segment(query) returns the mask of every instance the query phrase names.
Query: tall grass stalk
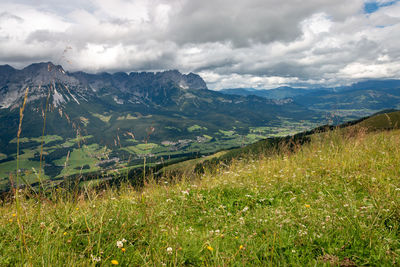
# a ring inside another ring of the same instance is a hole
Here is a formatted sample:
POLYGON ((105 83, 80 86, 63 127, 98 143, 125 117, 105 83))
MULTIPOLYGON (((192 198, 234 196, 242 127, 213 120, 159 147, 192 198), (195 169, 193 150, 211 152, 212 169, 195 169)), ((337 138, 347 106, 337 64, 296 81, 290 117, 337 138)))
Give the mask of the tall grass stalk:
MULTIPOLYGON (((20 109, 20 114, 19 112, 20 117, 18 130, 17 135, 17 161, 16 184, 15 197, 16 209, 17 221, 19 229, 20 237, 20 246, 21 258, 23 258, 24 252, 24 247, 26 251, 28 254, 28 248, 27 248, 25 239, 24 230, 21 219, 22 217, 22 210, 21 206, 19 193, 20 191, 19 187, 20 183, 19 179, 22 178, 19 174, 20 170, 19 169, 19 154, 20 138, 22 130, 22 123, 24 115, 24 112, 27 100, 29 90, 28 86, 25 91, 25 94, 22 107, 20 109)), ((24 181, 26 185, 27 185, 27 181, 24 181)))
POLYGON ((39 191, 41 186, 43 191, 44 191, 44 189, 41 177, 42 173, 43 156, 44 140, 46 125, 46 121, 48 108, 50 96, 50 89, 46 100, 46 104, 43 119, 43 125, 41 141, 40 160, 38 179, 39 181, 39 191))

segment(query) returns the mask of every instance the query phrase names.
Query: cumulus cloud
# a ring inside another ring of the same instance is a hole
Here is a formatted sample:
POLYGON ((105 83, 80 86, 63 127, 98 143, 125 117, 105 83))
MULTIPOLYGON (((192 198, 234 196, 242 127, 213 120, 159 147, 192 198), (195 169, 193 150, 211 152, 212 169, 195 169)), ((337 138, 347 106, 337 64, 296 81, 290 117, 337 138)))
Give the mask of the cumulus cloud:
POLYGON ((0 6, 0 64, 9 64, 19 68, 38 61, 52 61, 72 71, 81 70, 90 72, 111 71, 148 71, 170 69, 178 69, 184 72, 199 72, 212 89, 239 87, 270 88, 282 85, 302 85, 306 84, 337 85, 370 78, 400 78, 400 5, 398 1, 376 0, 311 0, 307 1, 255 0, 240 1, 220 0, 193 1, 189 0, 96 0, 84 1, 38 0, 34 5, 28 0, 4 0, 0 6), (373 9, 366 10, 367 5, 373 5, 373 9))

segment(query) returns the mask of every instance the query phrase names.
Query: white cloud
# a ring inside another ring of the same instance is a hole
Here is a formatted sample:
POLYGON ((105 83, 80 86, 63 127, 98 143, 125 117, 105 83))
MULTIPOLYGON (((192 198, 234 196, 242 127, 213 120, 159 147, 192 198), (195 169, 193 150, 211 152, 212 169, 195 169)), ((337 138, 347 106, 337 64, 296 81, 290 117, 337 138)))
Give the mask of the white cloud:
POLYGON ((178 69, 184 72, 199 72, 208 83, 210 88, 241 87, 269 88, 277 86, 309 83, 330 85, 347 83, 365 78, 399 78, 400 46, 400 2, 385 6, 383 1, 378 2, 383 6, 371 14, 364 14, 364 0, 312 0, 308 1, 252 0, 245 1, 213 0, 194 1, 186 0, 102 0, 80 1, 43 0, 34 5, 28 0, 5 0, 0 5, 0 47, 0 64, 11 64, 19 68, 36 61, 53 61, 70 70, 83 70, 91 72, 106 71, 128 71, 178 69), (65 47, 71 47, 66 54, 62 57, 65 47))

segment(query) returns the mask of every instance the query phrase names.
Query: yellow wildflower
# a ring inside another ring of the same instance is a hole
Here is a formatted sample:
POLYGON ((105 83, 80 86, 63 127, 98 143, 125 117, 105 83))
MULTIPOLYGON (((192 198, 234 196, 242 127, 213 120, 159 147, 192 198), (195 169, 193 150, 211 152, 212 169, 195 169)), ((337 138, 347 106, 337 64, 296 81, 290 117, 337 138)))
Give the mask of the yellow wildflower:
POLYGON ((305 204, 306 209, 307 208, 310 208, 310 205, 309 204, 305 204))
POLYGON ((239 247, 239 250, 243 250, 244 248, 243 244, 242 246, 241 244, 239 247))
POLYGON ((111 264, 113 265, 117 265, 120 263, 116 260, 111 260, 111 264))
POLYGON ((67 232, 64 232, 63 235, 66 236, 67 234, 67 232))
POLYGON ((209 251, 213 251, 214 250, 211 246, 207 246, 207 248, 209 251))
POLYGON ((127 250, 125 248, 121 248, 121 251, 124 252, 127 250))
POLYGON ((14 217, 16 217, 16 214, 14 213, 11 215, 14 217))

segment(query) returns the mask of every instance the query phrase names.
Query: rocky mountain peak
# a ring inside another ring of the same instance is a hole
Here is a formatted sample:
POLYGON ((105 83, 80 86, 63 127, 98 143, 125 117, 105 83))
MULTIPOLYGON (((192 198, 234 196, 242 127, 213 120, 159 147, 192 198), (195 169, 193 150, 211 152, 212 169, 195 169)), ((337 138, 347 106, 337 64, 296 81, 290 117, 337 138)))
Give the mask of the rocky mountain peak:
POLYGON ((23 69, 19 73, 19 78, 23 78, 26 82, 31 83, 35 86, 42 85, 47 85, 53 83, 60 83, 77 85, 79 81, 74 78, 69 76, 65 71, 61 65, 55 65, 51 62, 43 62, 39 63, 35 63, 30 65, 23 69))
POLYGON ((52 88, 52 94, 57 105, 73 99, 76 103, 80 102, 79 96, 83 99, 89 95, 104 94, 112 94, 118 98, 121 94, 125 94, 125 98, 130 94, 135 99, 139 98, 162 103, 169 98, 173 90, 198 90, 202 89, 207 90, 206 84, 200 76, 192 73, 187 74, 183 74, 177 70, 169 70, 161 72, 132 72, 128 74, 126 72, 91 74, 83 72, 65 72, 62 66, 53 64, 52 62, 33 63, 21 70, 16 70, 9 66, 2 66, 0 69, 0 107, 10 107, 19 101, 23 95, 26 87, 30 87, 29 100, 42 98, 46 96, 48 88, 52 88))

